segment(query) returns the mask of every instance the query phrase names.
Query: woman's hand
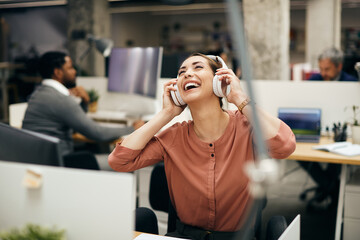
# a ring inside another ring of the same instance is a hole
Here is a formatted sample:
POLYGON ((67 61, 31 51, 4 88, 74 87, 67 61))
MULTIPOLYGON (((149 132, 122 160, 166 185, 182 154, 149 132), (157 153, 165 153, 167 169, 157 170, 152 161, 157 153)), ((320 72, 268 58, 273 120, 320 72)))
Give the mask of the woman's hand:
POLYGON ((227 95, 227 101, 234 104, 238 106, 245 100, 246 100, 248 96, 242 88, 240 84, 240 80, 231 69, 219 68, 221 69, 217 69, 216 74, 216 75, 220 75, 219 80, 219 81, 223 81, 224 84, 222 84, 224 92, 224 90, 229 83, 231 87, 231 92, 227 95))
POLYGON ((186 106, 182 106, 180 107, 175 105, 175 104, 172 99, 170 91, 174 91, 177 89, 173 86, 176 84, 177 84, 177 79, 171 79, 164 84, 163 103, 163 110, 165 111, 169 114, 174 117, 178 115, 184 110, 186 106))
MULTIPOLYGON (((170 90, 177 90, 171 85, 176 84, 177 80, 173 79, 164 84, 163 104, 163 108, 160 112, 156 113, 154 117, 145 124, 136 130, 128 136, 122 141, 121 145, 126 147, 132 149, 136 150, 143 149, 155 134, 159 131, 175 117, 181 113, 186 106, 179 107, 174 104, 171 98, 170 90)), ((138 126, 134 126, 135 128, 138 126)))

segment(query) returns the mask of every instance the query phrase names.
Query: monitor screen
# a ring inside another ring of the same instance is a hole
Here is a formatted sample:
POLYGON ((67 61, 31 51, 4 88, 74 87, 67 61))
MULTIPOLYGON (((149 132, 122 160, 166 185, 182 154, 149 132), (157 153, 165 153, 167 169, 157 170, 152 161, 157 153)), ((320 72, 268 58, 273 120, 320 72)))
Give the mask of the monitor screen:
POLYGON ((321 126, 321 109, 313 108, 279 108, 278 113, 278 117, 283 121, 291 128, 295 135, 320 135, 321 126))
POLYGON ((135 47, 133 48, 113 48, 109 59, 108 80, 108 91, 131 94, 136 94, 152 98, 156 98, 157 83, 161 67, 162 53, 162 47, 135 47))
POLYGON ((0 160, 10 161, 15 162, 30 163, 37 164, 55 166, 62 166, 62 160, 59 149, 59 139, 53 137, 23 129, 19 129, 15 128, 3 123, 0 123, 0 160))

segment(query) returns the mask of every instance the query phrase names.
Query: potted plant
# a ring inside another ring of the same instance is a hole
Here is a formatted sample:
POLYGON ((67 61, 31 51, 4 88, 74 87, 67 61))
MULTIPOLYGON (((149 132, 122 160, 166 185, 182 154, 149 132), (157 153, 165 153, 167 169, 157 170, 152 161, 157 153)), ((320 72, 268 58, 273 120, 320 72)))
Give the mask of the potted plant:
POLYGON ((351 124, 352 140, 354 144, 360 144, 360 127, 359 122, 357 118, 357 116, 360 112, 360 107, 355 105, 351 106, 353 112, 352 123, 349 124, 351 124))
POLYGON ((88 94, 90 99, 88 108, 89 112, 96 112, 97 110, 99 95, 98 91, 94 89, 91 89, 87 91, 88 94))
POLYGON ((65 230, 59 230, 53 227, 54 228, 48 228, 41 226, 33 224, 28 224, 22 229, 14 228, 9 230, 9 231, 0 232, 0 239, 5 240, 59 240, 64 240, 66 239, 65 234, 65 230))

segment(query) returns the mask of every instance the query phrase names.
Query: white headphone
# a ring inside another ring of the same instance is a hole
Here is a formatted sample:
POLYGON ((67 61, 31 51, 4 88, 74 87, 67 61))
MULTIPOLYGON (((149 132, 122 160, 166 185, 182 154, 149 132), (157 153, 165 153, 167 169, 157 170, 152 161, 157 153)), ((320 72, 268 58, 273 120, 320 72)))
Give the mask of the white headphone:
MULTIPOLYGON (((227 85, 226 89, 226 93, 224 94, 222 90, 222 82, 224 81, 220 81, 219 78, 222 75, 215 75, 213 79, 213 91, 216 96, 221 97, 225 97, 229 94, 231 89, 230 85, 227 85)), ((173 86, 177 89, 174 91, 170 91, 171 95, 172 98, 175 104, 175 105, 179 106, 186 105, 186 104, 181 97, 179 92, 177 84, 176 84, 173 86)), ((221 57, 212 55, 208 55, 206 56, 215 61, 219 60, 221 62, 222 66, 222 68, 228 69, 228 68, 224 61, 221 57)))

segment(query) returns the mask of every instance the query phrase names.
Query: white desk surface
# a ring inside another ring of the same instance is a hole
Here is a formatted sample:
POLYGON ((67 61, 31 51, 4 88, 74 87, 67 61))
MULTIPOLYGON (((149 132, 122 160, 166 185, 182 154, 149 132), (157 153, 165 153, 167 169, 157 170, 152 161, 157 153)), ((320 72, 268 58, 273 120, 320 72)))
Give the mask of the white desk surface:
POLYGON ((109 110, 99 110, 95 112, 88 112, 87 114, 90 118, 95 119, 103 120, 122 121, 126 121, 128 117, 128 116, 126 112, 109 110))

